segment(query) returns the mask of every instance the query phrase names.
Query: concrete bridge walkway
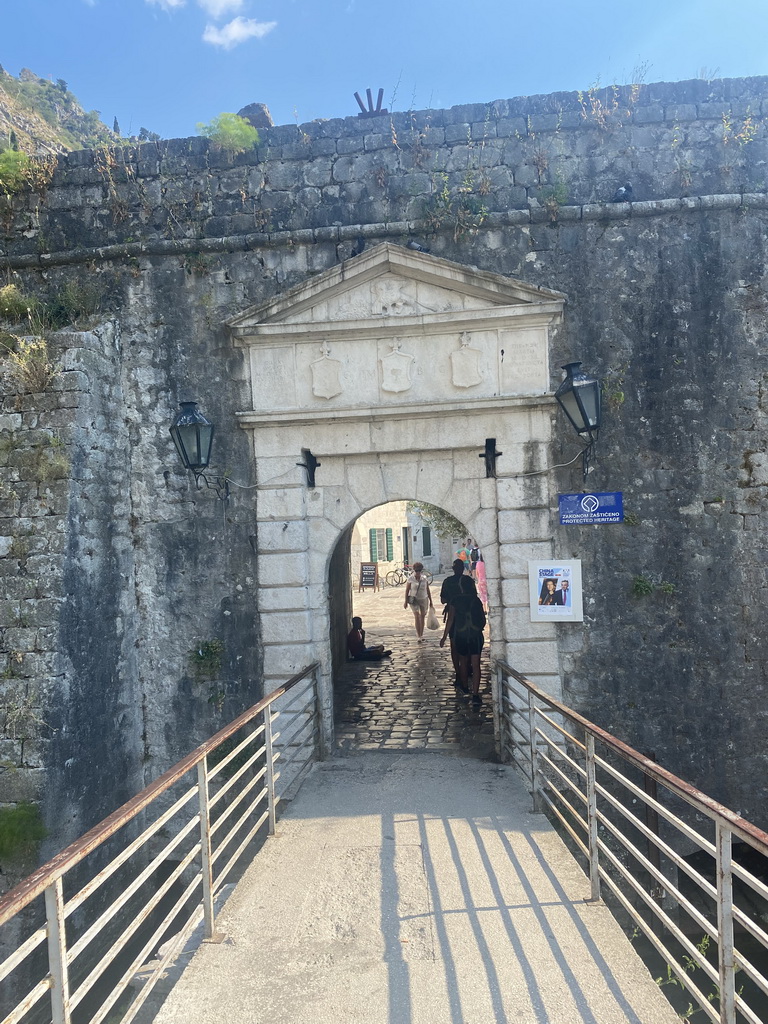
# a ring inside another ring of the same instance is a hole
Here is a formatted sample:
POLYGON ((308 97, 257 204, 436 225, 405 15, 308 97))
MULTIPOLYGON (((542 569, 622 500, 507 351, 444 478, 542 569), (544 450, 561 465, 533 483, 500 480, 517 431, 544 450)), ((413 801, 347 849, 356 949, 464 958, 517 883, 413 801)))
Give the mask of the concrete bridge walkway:
POLYGON ((394 651, 388 662, 347 665, 336 682, 336 750, 333 759, 317 766, 278 821, 278 833, 255 858, 217 919, 225 941, 200 947, 156 1018, 156 1024, 501 1024, 674 1024, 677 1017, 605 906, 586 904, 589 882, 543 815, 530 814, 530 798, 514 769, 495 763, 488 660, 483 664, 483 707, 474 710, 454 689, 449 653, 438 646, 439 631, 418 644, 401 589, 355 595, 355 613, 362 615, 370 644, 383 642, 394 651))
POLYGON ((340 757, 318 765, 278 823, 278 833, 256 857, 218 918, 225 941, 201 946, 155 1019, 158 1024, 441 1024, 674 1024, 677 1017, 605 906, 587 904, 588 881, 543 815, 529 814, 529 797, 513 769, 481 760, 427 752, 372 751, 340 757))

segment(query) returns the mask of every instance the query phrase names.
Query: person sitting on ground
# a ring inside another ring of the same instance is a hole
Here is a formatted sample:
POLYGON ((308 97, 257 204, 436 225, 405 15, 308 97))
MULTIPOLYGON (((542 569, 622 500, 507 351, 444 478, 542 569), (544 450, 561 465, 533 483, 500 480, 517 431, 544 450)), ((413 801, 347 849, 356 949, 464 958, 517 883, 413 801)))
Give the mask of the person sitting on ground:
POLYGON ((484 643, 484 630, 486 623, 486 616, 479 598, 473 593, 457 593, 448 606, 448 614, 445 629, 439 645, 443 648, 447 636, 451 636, 452 648, 456 651, 458 674, 457 686, 465 695, 469 693, 470 669, 472 682, 472 702, 474 707, 479 707, 482 702, 479 692, 480 678, 480 656, 484 643))
POLYGON ((391 650, 385 650, 383 644, 370 647, 365 646, 365 631, 362 627, 362 618, 357 616, 352 618, 352 629, 347 636, 347 644, 350 655, 355 660, 380 660, 391 655, 391 650))

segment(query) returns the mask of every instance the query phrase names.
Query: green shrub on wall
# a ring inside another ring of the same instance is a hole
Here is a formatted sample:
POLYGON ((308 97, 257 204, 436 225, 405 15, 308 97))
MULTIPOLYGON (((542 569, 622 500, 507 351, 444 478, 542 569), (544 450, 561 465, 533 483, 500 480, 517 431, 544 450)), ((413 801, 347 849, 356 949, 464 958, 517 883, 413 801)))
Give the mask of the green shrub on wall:
POLYGON ((196 126, 201 135, 209 139, 223 149, 233 154, 242 153, 254 147, 259 141, 258 131, 245 119, 234 113, 224 112, 213 118, 208 124, 200 123, 196 126))
POLYGON ((30 163, 30 159, 25 153, 14 150, 7 150, 0 155, 0 189, 7 194, 13 194, 26 182, 30 163))

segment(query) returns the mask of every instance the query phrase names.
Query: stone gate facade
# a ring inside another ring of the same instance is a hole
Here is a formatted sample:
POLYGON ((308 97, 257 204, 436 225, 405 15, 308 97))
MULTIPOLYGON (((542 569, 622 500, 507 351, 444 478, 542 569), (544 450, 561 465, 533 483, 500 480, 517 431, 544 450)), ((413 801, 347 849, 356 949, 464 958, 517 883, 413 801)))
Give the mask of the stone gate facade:
POLYGON ((524 489, 519 478, 532 458, 545 460, 550 440, 552 412, 549 390, 549 331, 562 317, 563 295, 384 243, 266 304, 232 318, 228 324, 236 343, 248 351, 253 409, 238 415, 240 425, 252 433, 258 486, 256 506, 260 581, 258 604, 264 650, 264 683, 270 689, 314 660, 323 664, 325 728, 332 737, 332 637, 344 639, 350 617, 348 572, 329 580, 333 554, 358 517, 376 505, 399 499, 423 500, 442 507, 461 521, 483 549, 488 575, 493 653, 525 665, 547 688, 559 692, 554 627, 530 623, 526 560, 552 551, 548 517, 539 511, 550 502, 543 476, 524 489), (488 438, 493 438, 500 452, 497 477, 486 477, 483 453, 488 438), (311 452, 318 463, 311 482, 297 469, 296 452, 311 452))

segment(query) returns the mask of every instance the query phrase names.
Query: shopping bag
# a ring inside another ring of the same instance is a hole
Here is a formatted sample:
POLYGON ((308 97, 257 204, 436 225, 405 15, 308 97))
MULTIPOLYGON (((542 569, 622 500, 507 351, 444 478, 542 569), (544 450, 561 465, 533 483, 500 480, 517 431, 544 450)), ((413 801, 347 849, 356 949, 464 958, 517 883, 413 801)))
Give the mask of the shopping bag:
POLYGON ((431 630, 435 630, 439 628, 439 624, 434 608, 430 607, 426 620, 426 624, 427 628, 431 630))

